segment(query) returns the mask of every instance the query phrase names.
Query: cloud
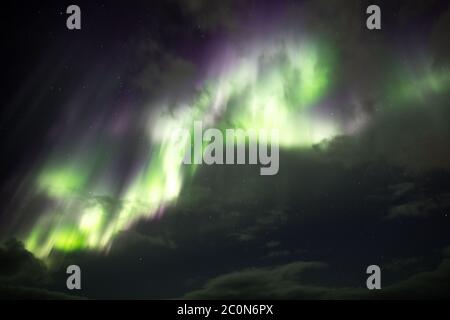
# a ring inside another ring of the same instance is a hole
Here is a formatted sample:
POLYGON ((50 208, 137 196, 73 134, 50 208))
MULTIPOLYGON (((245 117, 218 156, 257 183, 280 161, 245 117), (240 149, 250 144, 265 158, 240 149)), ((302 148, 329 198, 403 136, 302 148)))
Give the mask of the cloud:
MULTIPOLYGON (((166 100, 170 99, 169 102, 175 104, 183 101, 195 94, 195 81, 198 76, 196 66, 189 61, 175 55, 166 49, 161 47, 157 44, 151 42, 144 45, 142 49, 142 55, 146 56, 148 60, 143 66, 136 80, 137 84, 144 89, 147 95, 153 99, 157 99, 166 100)), ((155 103, 161 103, 161 101, 155 101, 155 103)))
POLYGON ((7 284, 22 284, 41 285, 47 282, 47 270, 44 264, 24 248, 22 243, 14 239, 5 242, 0 248, 0 283, 7 284))
MULTIPOLYGON (((344 287, 317 285, 308 281, 309 277, 305 274, 311 271, 329 272, 328 264, 321 262, 306 262, 300 261, 274 267, 256 268, 243 270, 227 274, 221 275, 206 282, 203 288, 185 294, 182 298, 191 299, 426 299, 450 297, 450 289, 448 285, 450 281, 450 247, 443 250, 443 258, 436 268, 430 271, 419 272, 404 280, 384 286, 379 290, 367 290, 364 283, 359 287, 344 287)), ((417 265, 417 258, 404 263, 417 265)), ((393 272, 390 268, 383 269, 387 272, 393 272)))
POLYGON ((280 246, 280 241, 276 241, 272 240, 274 241, 270 241, 266 243, 266 247, 270 249, 275 248, 279 246, 280 246))
POLYGON ((195 23, 196 23, 201 30, 209 32, 219 28, 228 29, 236 28, 236 22, 232 14, 232 10, 236 1, 230 0, 226 0, 218 2, 214 2, 207 0, 186 0, 188 1, 177 2, 180 6, 183 13, 188 16, 195 23))
POLYGON ((448 247, 443 250, 443 258, 437 267, 433 270, 418 273, 407 279, 396 284, 394 284, 382 290, 380 297, 392 299, 437 299, 446 297, 450 297, 450 286, 448 285, 450 282, 450 247, 448 247))
POLYGON ((128 230, 120 233, 114 241, 112 248, 113 251, 128 250, 132 247, 145 247, 148 249, 155 249, 155 248, 167 250, 172 250, 177 248, 177 245, 174 240, 165 235, 149 235, 143 234, 134 230, 128 230))
POLYGON ((28 252, 19 241, 12 239, 3 243, 0 247, 0 298, 3 299, 64 299, 79 299, 81 298, 64 293, 49 290, 45 288, 51 281, 51 275, 42 261, 34 257, 32 253, 28 252))
POLYGON ((394 204, 388 209, 388 213, 385 219, 392 219, 404 217, 428 217, 434 214, 441 215, 447 213, 450 208, 450 193, 447 186, 440 184, 439 186, 440 190, 435 190, 434 184, 440 180, 432 177, 428 177, 428 184, 423 182, 414 186, 410 183, 402 183, 394 187, 390 186, 390 187, 393 192, 391 199, 394 204))
POLYGON ((438 208, 435 202, 431 199, 426 199, 422 200, 419 200, 395 206, 390 208, 386 219, 392 219, 402 217, 423 217, 428 215, 434 210, 438 208))
POLYGON ((351 136, 341 136, 327 143, 324 149, 327 157, 347 164, 353 164, 378 161, 386 161, 392 165, 399 166, 416 171, 424 171, 436 169, 450 169, 450 164, 448 160, 450 156, 450 135, 447 127, 448 123, 444 120, 450 117, 448 103, 450 96, 445 94, 440 96, 434 95, 430 96, 424 101, 413 101, 415 97, 408 97, 412 100, 405 106, 389 106, 387 101, 383 102, 383 109, 371 116, 370 124, 358 133, 351 136))
POLYGON ((220 276, 208 281, 202 289, 188 293, 183 297, 189 299, 246 299, 282 299, 295 296, 298 297, 310 297, 314 296, 318 297, 322 294, 321 289, 305 285, 299 283, 306 271, 320 269, 324 268, 326 265, 319 262, 296 262, 284 265, 270 268, 258 268, 248 269, 220 276))
POLYGON ((421 262, 422 264, 424 258, 422 257, 409 257, 407 258, 395 258, 390 261, 389 262, 382 265, 382 269, 384 270, 388 270, 390 272, 401 272, 405 270, 409 270, 412 269, 416 270, 421 268, 421 262))
POLYGON ((66 294, 64 293, 37 288, 26 287, 16 286, 6 286, 0 285, 0 298, 7 300, 64 300, 83 299, 83 298, 66 294))
POLYGON ((258 240, 261 235, 270 233, 280 229, 286 224, 288 220, 289 210, 277 208, 273 209, 265 210, 254 217, 254 220, 251 225, 244 228, 238 233, 229 234, 230 236, 238 241, 245 242, 256 240, 258 240))

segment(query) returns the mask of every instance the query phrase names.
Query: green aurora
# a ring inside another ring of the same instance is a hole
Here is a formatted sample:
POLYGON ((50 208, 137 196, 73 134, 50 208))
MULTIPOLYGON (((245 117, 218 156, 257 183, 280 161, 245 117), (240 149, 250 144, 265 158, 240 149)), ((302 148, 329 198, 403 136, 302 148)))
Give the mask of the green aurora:
MULTIPOLYGON (((189 188, 188 182, 199 167, 182 165, 182 159, 191 142, 184 138, 174 141, 171 137, 173 131, 182 128, 191 128, 194 121, 201 120, 208 125, 222 129, 229 128, 256 129, 278 129, 280 148, 291 149, 306 149, 322 141, 347 133, 336 119, 316 112, 319 105, 328 95, 333 87, 333 76, 338 54, 328 46, 315 43, 285 43, 261 46, 238 58, 218 76, 205 82, 193 100, 175 107, 163 106, 149 117, 147 132, 142 132, 151 147, 147 158, 131 178, 116 201, 105 201, 114 196, 105 172, 102 176, 101 170, 107 170, 112 157, 101 156, 94 161, 89 158, 98 153, 94 148, 86 150, 69 161, 49 160, 38 172, 32 182, 33 195, 48 198, 50 203, 44 208, 31 228, 23 232, 23 239, 27 249, 40 257, 46 258, 54 251, 95 250, 107 252, 117 235, 142 219, 150 219, 162 214, 167 206, 175 205, 182 188, 189 188)), ((425 97, 428 93, 446 90, 450 87, 450 74, 447 70, 436 72, 428 69, 419 76, 412 77, 405 71, 397 72, 401 77, 394 77, 394 86, 390 85, 386 97, 390 105, 407 105, 408 101, 425 97)))

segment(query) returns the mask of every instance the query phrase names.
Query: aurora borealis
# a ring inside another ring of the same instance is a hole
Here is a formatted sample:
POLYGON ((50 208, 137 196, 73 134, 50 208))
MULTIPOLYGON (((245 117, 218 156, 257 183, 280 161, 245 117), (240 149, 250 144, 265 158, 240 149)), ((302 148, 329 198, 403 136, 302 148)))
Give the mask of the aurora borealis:
MULTIPOLYGON (((89 198, 110 196, 106 183, 100 180, 92 184, 102 172, 92 167, 90 159, 82 159, 70 164, 63 163, 45 164, 38 174, 32 189, 50 199, 51 203, 25 239, 26 248, 40 256, 48 256, 52 249, 67 251, 86 249, 107 249, 116 234, 127 229, 140 219, 149 219, 164 212, 164 207, 176 201, 186 175, 195 170, 183 168, 181 161, 189 142, 184 139, 175 142, 171 137, 174 131, 180 128, 188 128, 197 120, 204 120, 208 125, 226 128, 280 130, 280 148, 307 148, 343 133, 340 122, 313 113, 318 104, 326 95, 332 71, 332 59, 329 52, 324 53, 313 44, 299 45, 282 41, 278 44, 266 45, 251 49, 249 56, 234 58, 226 65, 224 75, 218 74, 216 79, 208 79, 192 102, 182 103, 169 113, 167 107, 161 106, 161 112, 156 118, 149 121, 153 127, 149 128, 148 144, 150 149, 148 159, 141 164, 141 169, 132 176, 119 198, 120 204, 115 208, 106 208, 89 198)), ((429 71, 418 74, 414 80, 393 83, 393 88, 398 87, 399 99, 412 99, 450 88, 450 74, 446 71, 440 73, 429 71)), ((399 105, 405 102, 401 100, 395 103, 399 105)), ((148 132, 142 132, 144 137, 148 132)))
MULTIPOLYGON (((307 148, 339 133, 338 124, 329 119, 314 115, 314 105, 324 96, 329 85, 332 69, 330 53, 310 43, 299 45, 283 39, 278 43, 260 45, 250 49, 248 56, 230 57, 223 67, 225 71, 211 79, 207 79, 192 102, 180 103, 169 113, 164 105, 148 129, 141 134, 147 139, 150 151, 148 157, 130 179, 119 196, 119 203, 116 208, 106 207, 93 200, 97 197, 111 196, 107 183, 101 180, 102 169, 95 169, 90 154, 95 153, 89 149, 85 151, 87 157, 65 163, 46 163, 39 169, 32 187, 33 193, 45 196, 51 201, 25 239, 26 248, 41 257, 48 256, 53 249, 64 251, 87 249, 107 249, 116 234, 127 229, 140 219, 149 219, 163 213, 165 207, 176 201, 184 180, 191 170, 184 168, 181 162, 189 141, 174 141, 171 137, 174 131, 181 128, 188 128, 197 120, 203 120, 207 125, 225 128, 280 130, 280 148, 307 148)), ((111 159, 104 158, 105 163, 95 164, 106 169, 111 159)))
MULTIPOLYGON (((2 240, 17 239, 34 257, 56 273, 60 265, 79 258, 99 274, 99 266, 109 261, 139 275, 131 261, 148 261, 155 278, 171 270, 188 289, 172 283, 172 291, 152 292, 123 285, 133 297, 149 296, 226 297, 242 290, 244 297, 253 297, 251 289, 233 288, 234 278, 247 277, 259 287, 253 271, 277 288, 276 277, 286 277, 286 289, 273 290, 281 299, 306 289, 297 283, 295 274, 334 263, 350 270, 366 263, 384 263, 396 273, 387 276, 387 293, 400 291, 396 285, 421 270, 430 270, 436 252, 447 252, 450 243, 444 228, 448 226, 450 150, 449 122, 450 68, 448 45, 443 40, 448 32, 450 9, 447 4, 384 3, 383 30, 370 31, 365 28, 365 1, 350 1, 345 5, 332 1, 226 1, 216 5, 203 0, 171 1, 151 4, 136 0, 136 9, 123 4, 79 4, 85 14, 82 30, 74 32, 56 28, 66 16, 53 19, 53 11, 65 13, 53 2, 44 9, 33 8, 29 15, 51 17, 44 22, 36 18, 42 29, 42 45, 36 42, 38 30, 18 29, 30 47, 23 51, 19 39, 10 46, 22 52, 23 69, 11 70, 11 82, 2 113, 4 189, 1 222, 2 240), (277 130, 280 153, 279 171, 273 176, 262 176, 247 165, 182 164, 183 157, 193 146, 187 135, 173 137, 179 128, 192 132, 195 121, 216 129, 277 130), (413 268, 401 276, 396 263, 413 268), (355 258, 348 258, 347 247, 360 254, 355 258), (366 251, 366 247, 378 253, 372 260, 366 251), (230 258, 228 263, 216 255, 221 252, 230 258), (413 238, 411 246, 403 242, 406 237, 413 238), (26 54, 33 45, 37 48, 34 54, 26 54)), ((315 292, 334 297, 329 287, 359 286, 350 274, 347 283, 317 284, 315 292)), ((108 291, 101 286, 89 292, 96 298, 108 291)))

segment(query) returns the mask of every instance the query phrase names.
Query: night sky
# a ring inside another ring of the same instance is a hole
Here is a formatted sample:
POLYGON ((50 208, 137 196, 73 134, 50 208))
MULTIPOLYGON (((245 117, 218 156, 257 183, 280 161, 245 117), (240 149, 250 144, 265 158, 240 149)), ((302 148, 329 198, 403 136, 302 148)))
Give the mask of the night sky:
POLYGON ((450 2, 440 0, 418 1, 238 1, 176 0, 161 1, 6 1, 2 11, 3 57, 0 124, 0 298, 117 298, 170 299, 174 298, 377 299, 450 298, 450 2), (279 170, 276 175, 262 176, 255 165, 182 165, 179 158, 187 149, 185 140, 175 142, 168 137, 178 127, 191 127, 196 119, 218 128, 279 129, 279 170), (74 263, 82 268, 82 291, 66 289, 66 267, 74 263), (366 7, 372 3, 381 6, 382 30, 366 29, 366 7), (366 267, 375 264, 381 267, 382 290, 366 289, 366 267), (73 3, 81 7, 81 30, 66 29, 66 8, 73 3))

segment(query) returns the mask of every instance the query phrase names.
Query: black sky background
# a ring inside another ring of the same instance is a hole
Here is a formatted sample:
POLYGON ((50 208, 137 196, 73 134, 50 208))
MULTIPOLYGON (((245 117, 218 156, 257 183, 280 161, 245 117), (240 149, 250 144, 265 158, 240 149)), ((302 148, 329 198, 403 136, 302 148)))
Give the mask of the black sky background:
MULTIPOLYGON (((333 34, 334 41, 342 46, 340 81, 335 90, 337 96, 349 87, 362 95, 368 109, 377 104, 379 82, 390 63, 382 58, 392 52, 413 54, 411 48, 427 48, 439 66, 449 66, 448 30, 450 13, 449 1, 376 1, 382 8, 383 30, 372 34, 364 28, 366 1, 320 1, 313 4, 307 1, 252 1, 201 2, 200 9, 192 11, 186 1, 76 1, 82 9, 82 31, 71 32, 65 28, 67 1, 9 1, 4 3, 1 17, 3 48, 0 168, 1 238, 5 241, 0 251, 0 297, 5 298, 61 298, 73 296, 96 298, 444 298, 450 296, 450 169, 449 91, 432 99, 433 111, 382 114, 369 132, 360 139, 341 137, 332 142, 330 147, 302 152, 281 151, 279 175, 270 178, 257 176, 247 167, 209 167, 201 170, 188 189, 183 189, 177 206, 170 208, 160 220, 140 223, 119 236, 109 253, 79 252, 64 255, 56 266, 49 268, 10 238, 11 202, 22 180, 53 148, 48 132, 65 111, 60 107, 85 86, 96 84, 94 103, 83 109, 85 124, 100 110, 114 111, 124 101, 138 108, 162 92, 177 92, 175 99, 190 94, 193 77, 203 71, 204 63, 220 41, 254 33, 259 21, 276 19, 278 11, 286 6, 298 8, 305 24, 313 31, 333 34), (145 74, 146 66, 156 64, 164 75, 175 58, 189 61, 194 67, 194 75, 176 71, 167 78, 145 74), (65 265, 79 264, 83 271, 83 290, 71 293, 65 287, 65 265), (381 265, 383 290, 370 293, 365 287, 366 267, 372 264, 381 265), (423 120, 430 112, 440 118, 436 132, 441 133, 435 149, 427 148, 436 136, 433 125, 423 120), (403 144, 423 136, 427 137, 411 154, 404 155, 403 144), (380 48, 379 60, 367 62, 364 55, 369 46, 380 48), (319 14, 302 16, 304 7, 319 14), (112 90, 103 90, 101 84, 112 82, 112 90), (246 20, 258 21, 246 26, 246 20)), ((286 26, 297 21, 294 9, 293 20, 286 19, 286 26)), ((78 132, 74 130, 72 139, 76 140, 78 132)))

